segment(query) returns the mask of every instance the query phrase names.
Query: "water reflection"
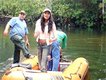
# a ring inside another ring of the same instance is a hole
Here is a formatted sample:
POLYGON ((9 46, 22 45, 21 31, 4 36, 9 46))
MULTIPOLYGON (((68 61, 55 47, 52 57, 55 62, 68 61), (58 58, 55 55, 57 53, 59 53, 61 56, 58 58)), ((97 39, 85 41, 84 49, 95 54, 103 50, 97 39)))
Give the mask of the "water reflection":
MULTIPOLYGON (((106 59, 105 61, 106 55, 106 35, 104 34, 99 35, 91 32, 90 33, 86 31, 80 31, 78 32, 71 32, 67 33, 68 37, 68 43, 67 48, 63 50, 63 56, 69 60, 73 60, 79 57, 83 57, 87 59, 89 63, 90 66, 89 67, 90 80, 106 80, 106 59)), ((1 33, 3 32, 3 28, 0 27, 0 67, 1 73, 5 67, 5 69, 10 65, 7 63, 11 63, 12 61, 13 49, 13 45, 9 39, 9 37, 3 37, 1 33)), ((29 37, 31 45, 30 48, 32 54, 36 54, 36 48, 35 39, 33 37, 33 30, 35 29, 30 29, 30 34, 29 34, 30 36, 29 37)))
POLYGON ((73 33, 72 32, 69 36, 68 34, 68 39, 70 36, 70 40, 67 42, 69 43, 68 46, 68 50, 65 51, 67 52, 63 55, 69 55, 69 54, 72 56, 68 56, 70 60, 71 59, 75 59, 77 57, 84 57, 89 61, 90 67, 90 74, 91 80, 100 80, 98 79, 104 80, 106 77, 106 72, 104 71, 106 68, 106 64, 105 66, 106 60, 105 61, 106 53, 105 55, 106 51, 106 38, 105 34, 99 35, 92 33, 88 33, 81 31, 83 32, 77 33, 79 34, 73 33))

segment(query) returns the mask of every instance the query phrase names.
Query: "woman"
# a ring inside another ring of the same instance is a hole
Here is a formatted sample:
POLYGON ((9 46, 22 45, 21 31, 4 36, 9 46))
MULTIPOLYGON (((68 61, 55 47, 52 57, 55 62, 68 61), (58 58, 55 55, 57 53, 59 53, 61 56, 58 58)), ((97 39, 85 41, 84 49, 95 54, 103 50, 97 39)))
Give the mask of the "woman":
POLYGON ((35 37, 38 44, 38 58, 40 70, 43 72, 46 72, 47 70, 47 58, 49 51, 50 53, 49 49, 50 45, 55 41, 56 41, 57 38, 56 33, 56 28, 55 24, 53 20, 52 14, 50 9, 46 8, 43 12, 40 19, 38 20, 37 20, 35 29, 34 36, 35 37))

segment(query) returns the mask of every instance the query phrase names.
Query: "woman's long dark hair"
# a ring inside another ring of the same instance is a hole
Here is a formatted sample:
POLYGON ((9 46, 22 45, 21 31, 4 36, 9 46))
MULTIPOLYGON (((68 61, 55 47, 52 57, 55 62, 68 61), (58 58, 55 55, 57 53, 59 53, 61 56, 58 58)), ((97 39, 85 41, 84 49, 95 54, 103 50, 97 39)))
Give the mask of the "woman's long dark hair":
MULTIPOLYGON (((49 34, 51 30, 52 32, 53 22, 53 18, 51 12, 50 15, 48 22, 48 32, 49 34)), ((41 16, 41 26, 42 32, 44 32, 45 26, 45 21, 43 13, 41 16)))

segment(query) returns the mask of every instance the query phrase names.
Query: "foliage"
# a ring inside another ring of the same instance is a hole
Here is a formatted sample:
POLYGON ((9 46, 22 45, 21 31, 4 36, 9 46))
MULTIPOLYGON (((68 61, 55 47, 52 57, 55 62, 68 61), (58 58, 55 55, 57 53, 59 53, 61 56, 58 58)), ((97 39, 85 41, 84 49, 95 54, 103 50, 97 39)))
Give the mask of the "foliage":
MULTIPOLYGON (((27 13, 27 21, 31 23, 31 24, 34 23, 41 13, 42 11, 45 7, 49 7, 51 10, 52 8, 52 10, 54 17, 57 16, 62 18, 62 21, 60 22, 64 22, 64 19, 68 18, 70 22, 71 21, 69 24, 72 22, 76 26, 80 28, 83 28, 81 27, 85 26, 85 29, 92 30, 90 29, 95 29, 95 27, 97 24, 97 22, 96 22, 98 18, 99 11, 99 7, 98 7, 99 5, 97 1, 98 0, 0 0, 0 15, 5 16, 17 16, 20 10, 24 9, 27 13)), ((104 19, 106 19, 106 14, 105 16, 106 12, 104 15, 104 19)), ((105 29, 103 26, 105 25, 102 25, 102 28, 105 29)), ((101 27, 100 25, 99 27, 101 27)))

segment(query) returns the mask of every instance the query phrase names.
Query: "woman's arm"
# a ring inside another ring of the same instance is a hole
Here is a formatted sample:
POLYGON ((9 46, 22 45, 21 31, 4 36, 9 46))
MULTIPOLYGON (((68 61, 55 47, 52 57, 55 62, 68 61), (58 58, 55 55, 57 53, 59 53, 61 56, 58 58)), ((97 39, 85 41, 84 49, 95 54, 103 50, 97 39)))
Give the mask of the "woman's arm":
POLYGON ((35 25, 34 36, 34 38, 37 38, 40 34, 39 27, 40 29, 40 20, 38 20, 35 25))

